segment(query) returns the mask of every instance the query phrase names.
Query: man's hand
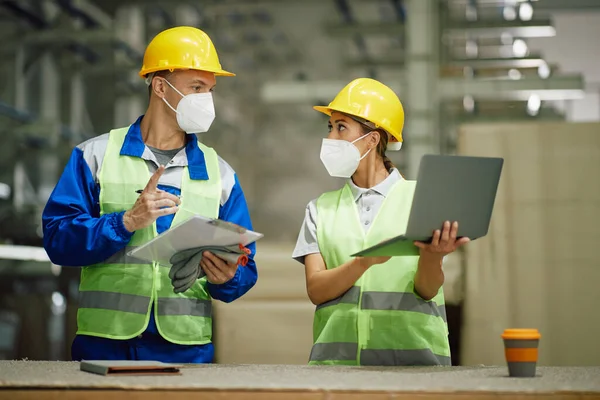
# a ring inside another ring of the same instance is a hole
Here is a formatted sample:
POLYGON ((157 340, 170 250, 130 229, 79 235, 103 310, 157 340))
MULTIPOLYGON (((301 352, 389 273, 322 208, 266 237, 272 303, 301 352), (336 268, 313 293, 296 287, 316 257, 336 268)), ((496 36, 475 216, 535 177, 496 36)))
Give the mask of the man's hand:
POLYGON ((232 263, 228 263, 218 257, 209 251, 204 251, 200 265, 205 273, 209 282, 215 284, 223 284, 231 280, 235 276, 238 266, 237 264, 232 263))
POLYGON ((158 182, 165 169, 165 166, 160 166, 152 176, 132 208, 124 213, 123 218, 123 223, 125 227, 129 232, 133 232, 151 225, 158 217, 166 215, 173 214, 178 210, 178 206, 181 202, 178 197, 162 190, 158 189, 158 182))
POLYGON ((414 244, 420 249, 421 254, 426 253, 439 256, 440 258, 455 251, 460 247, 464 245, 470 241, 470 239, 466 237, 461 238, 457 240, 458 224, 456 221, 451 225, 449 221, 446 221, 443 226, 443 231, 437 230, 434 232, 432 240, 430 244, 416 241, 414 244))

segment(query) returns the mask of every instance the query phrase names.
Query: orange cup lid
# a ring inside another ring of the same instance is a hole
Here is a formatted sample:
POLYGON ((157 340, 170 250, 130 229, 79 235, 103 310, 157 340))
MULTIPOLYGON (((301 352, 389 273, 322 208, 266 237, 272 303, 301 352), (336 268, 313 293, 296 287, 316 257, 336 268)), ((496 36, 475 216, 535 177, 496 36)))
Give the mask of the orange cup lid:
POLYGON ((510 339, 517 340, 531 340, 540 339, 541 335, 537 329, 505 329, 504 333, 502 334, 502 338, 505 339, 512 340, 510 339))

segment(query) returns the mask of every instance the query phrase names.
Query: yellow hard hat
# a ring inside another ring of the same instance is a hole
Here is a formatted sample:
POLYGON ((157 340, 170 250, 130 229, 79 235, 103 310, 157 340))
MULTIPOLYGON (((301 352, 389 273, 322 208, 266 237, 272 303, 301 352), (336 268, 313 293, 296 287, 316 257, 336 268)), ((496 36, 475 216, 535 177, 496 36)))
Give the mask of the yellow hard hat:
POLYGON ((235 74, 222 69, 216 50, 211 40, 207 34, 201 30, 193 27, 181 26, 165 30, 156 35, 149 44, 146 49, 143 60, 143 65, 139 73, 142 78, 153 72, 164 70, 189 69, 211 72, 218 76, 235 76, 235 74))
POLYGON ((366 120, 374 124, 377 129, 383 129, 402 143, 402 133, 404 122, 404 112, 403 107, 398 97, 389 87, 378 81, 367 78, 359 78, 350 83, 340 91, 331 103, 327 106, 315 106, 314 109, 330 116, 335 111, 366 120))

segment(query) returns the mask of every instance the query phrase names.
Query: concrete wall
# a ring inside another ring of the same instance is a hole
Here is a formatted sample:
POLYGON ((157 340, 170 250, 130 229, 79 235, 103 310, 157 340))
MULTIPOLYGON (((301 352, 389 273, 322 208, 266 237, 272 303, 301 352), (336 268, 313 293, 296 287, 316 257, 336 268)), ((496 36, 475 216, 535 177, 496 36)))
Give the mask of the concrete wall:
POLYGON ((531 124, 466 125, 459 130, 459 154, 504 157, 505 162, 489 235, 467 246, 464 342, 463 363, 468 364, 504 364, 503 346, 500 336, 505 328, 539 328, 542 334, 540 363, 547 365, 597 365, 600 361, 600 348, 597 341, 600 336, 600 320, 598 314, 600 272, 597 249, 600 242, 600 123, 557 123, 531 124))

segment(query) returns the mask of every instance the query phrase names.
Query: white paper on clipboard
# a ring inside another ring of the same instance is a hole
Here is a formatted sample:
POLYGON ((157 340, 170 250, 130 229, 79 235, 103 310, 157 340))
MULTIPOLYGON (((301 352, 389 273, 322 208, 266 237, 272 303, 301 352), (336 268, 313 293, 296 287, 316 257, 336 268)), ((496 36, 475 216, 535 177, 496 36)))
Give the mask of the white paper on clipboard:
POLYGON ((263 234, 249 230, 235 224, 221 220, 208 218, 196 215, 162 233, 145 244, 130 251, 127 255, 140 259, 157 262, 165 266, 171 266, 170 259, 177 252, 192 248, 208 246, 230 246, 240 244, 246 246, 262 238, 263 234))

